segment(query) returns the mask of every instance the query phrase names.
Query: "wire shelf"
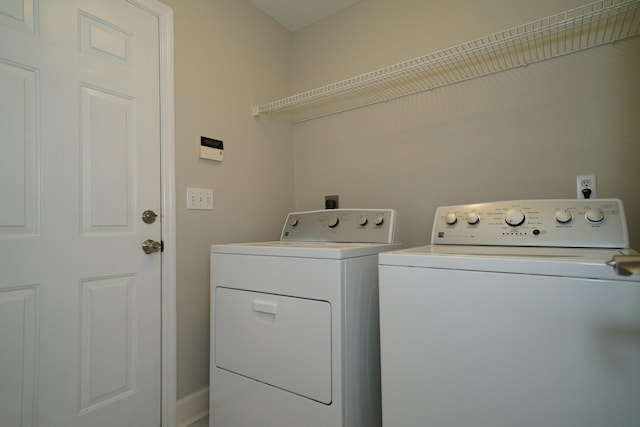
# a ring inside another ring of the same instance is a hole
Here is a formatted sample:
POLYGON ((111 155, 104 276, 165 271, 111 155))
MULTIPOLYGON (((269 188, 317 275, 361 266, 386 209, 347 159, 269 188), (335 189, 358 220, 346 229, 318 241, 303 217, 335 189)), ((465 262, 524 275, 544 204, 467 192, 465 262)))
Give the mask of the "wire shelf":
POLYGON ((254 116, 267 114, 283 116, 297 123, 386 101, 471 79, 503 71, 640 35, 640 0, 601 0, 507 30, 364 74, 261 105, 250 107, 254 116))

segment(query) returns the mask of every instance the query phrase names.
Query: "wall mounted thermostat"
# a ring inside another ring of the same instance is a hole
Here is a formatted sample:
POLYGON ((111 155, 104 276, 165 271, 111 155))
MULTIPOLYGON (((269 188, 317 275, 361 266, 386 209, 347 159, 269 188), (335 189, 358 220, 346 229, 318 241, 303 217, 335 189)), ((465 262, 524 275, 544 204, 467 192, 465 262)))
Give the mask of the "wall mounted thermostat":
POLYGON ((223 161, 223 141, 202 136, 201 137, 200 154, 200 158, 218 161, 223 161))

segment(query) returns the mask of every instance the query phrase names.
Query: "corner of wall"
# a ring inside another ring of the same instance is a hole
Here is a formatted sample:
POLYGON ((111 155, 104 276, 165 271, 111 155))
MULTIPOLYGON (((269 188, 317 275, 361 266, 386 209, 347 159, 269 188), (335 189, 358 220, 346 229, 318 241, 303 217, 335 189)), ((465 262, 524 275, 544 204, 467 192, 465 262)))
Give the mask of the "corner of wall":
POLYGON ((186 427, 209 415, 209 388, 205 387, 177 401, 177 419, 178 427, 186 427))

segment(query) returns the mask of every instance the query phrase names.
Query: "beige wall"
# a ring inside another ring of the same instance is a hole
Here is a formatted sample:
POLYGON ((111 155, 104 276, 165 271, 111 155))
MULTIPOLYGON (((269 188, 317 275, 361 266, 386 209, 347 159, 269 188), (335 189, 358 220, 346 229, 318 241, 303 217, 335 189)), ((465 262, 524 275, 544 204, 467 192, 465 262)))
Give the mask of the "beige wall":
POLYGON ((277 239, 286 214, 294 208, 292 126, 282 121, 256 119, 250 115, 250 104, 290 94, 291 80, 290 55, 291 34, 244 0, 162 0, 174 10, 175 66, 177 246, 177 293, 178 399, 208 386, 209 337, 209 246, 213 244, 277 239), (214 211, 186 210, 186 187, 211 188, 214 192, 214 211), (200 135, 224 140, 225 161, 221 163, 198 159, 200 135))
MULTIPOLYGON (((298 210, 321 208, 324 194, 339 194, 341 207, 389 207, 399 210, 403 242, 411 247, 429 242, 434 210, 440 205, 526 198, 575 198, 575 175, 596 172, 598 196, 623 198, 629 218, 640 217, 640 39, 634 39, 423 93, 406 98, 294 125, 296 204, 298 210)), ((450 2, 413 0, 364 0, 341 13, 293 34, 293 74, 295 91, 304 91, 528 22, 582 4, 581 0, 450 2)), ((640 225, 629 220, 632 245, 640 249, 640 225)))
POLYGON ((585 4, 589 0, 460 0, 455 2, 438 0, 361 0, 361 1, 329 18, 293 33, 293 90, 297 92, 307 90, 450 47, 529 22, 585 4))

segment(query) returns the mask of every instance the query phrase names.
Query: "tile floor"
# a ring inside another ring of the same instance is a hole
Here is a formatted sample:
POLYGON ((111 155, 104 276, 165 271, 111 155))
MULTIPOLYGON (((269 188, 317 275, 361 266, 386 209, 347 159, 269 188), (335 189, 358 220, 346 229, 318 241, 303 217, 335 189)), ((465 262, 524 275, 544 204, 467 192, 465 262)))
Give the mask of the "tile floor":
POLYGON ((209 427, 209 420, 208 416, 204 418, 199 420, 193 424, 192 424, 188 427, 209 427))

